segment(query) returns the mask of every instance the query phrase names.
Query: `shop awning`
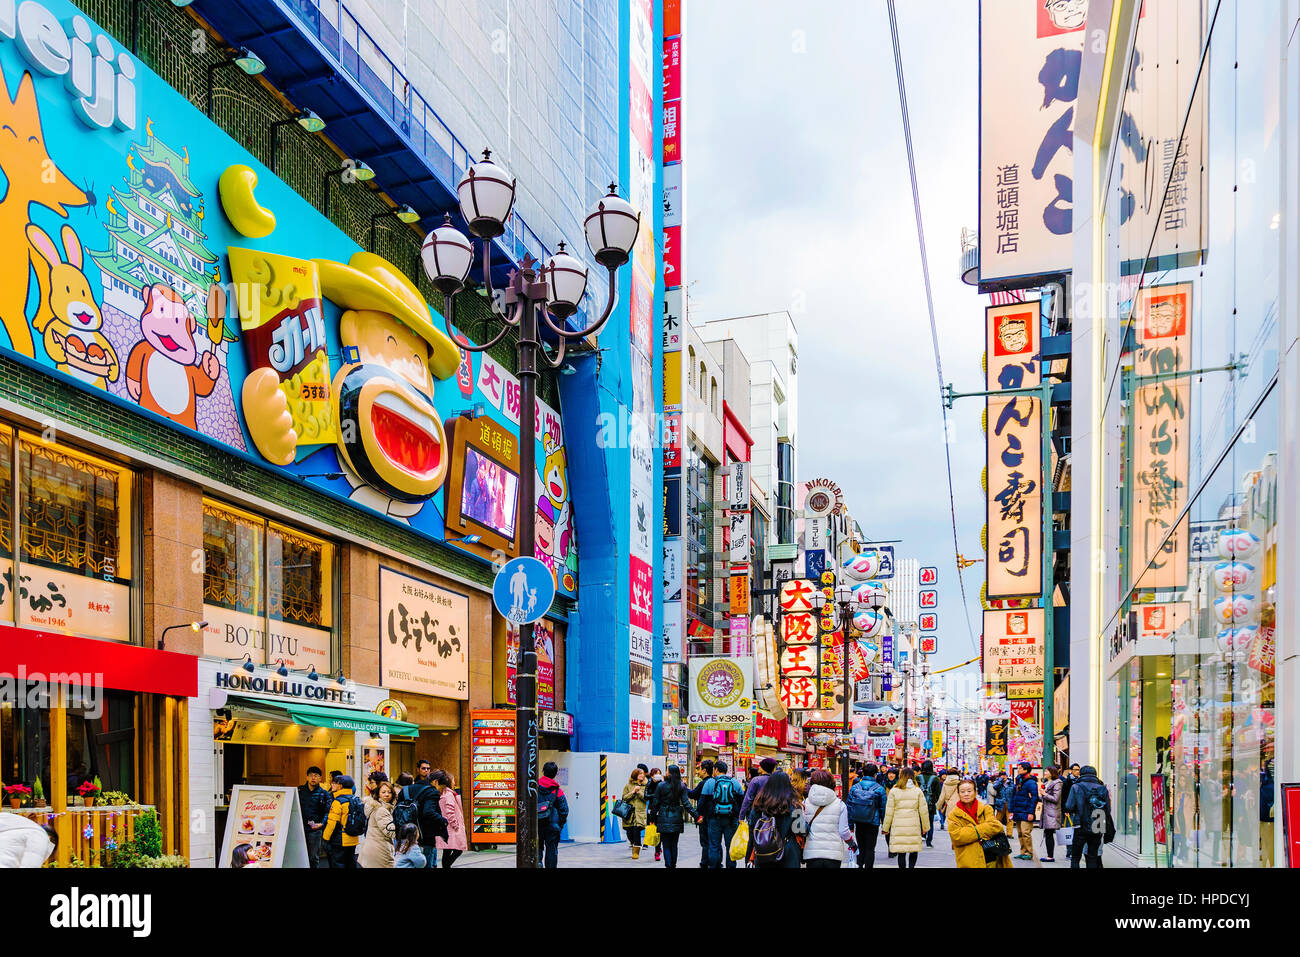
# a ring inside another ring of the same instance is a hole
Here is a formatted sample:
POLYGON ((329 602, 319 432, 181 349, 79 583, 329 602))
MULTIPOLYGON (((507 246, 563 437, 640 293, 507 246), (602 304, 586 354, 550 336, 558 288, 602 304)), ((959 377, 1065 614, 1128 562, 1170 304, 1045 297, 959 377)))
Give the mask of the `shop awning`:
POLYGON ((9 625, 0 625, 0 674, 25 674, 28 679, 61 683, 99 684, 108 689, 190 698, 198 695, 197 658, 191 655, 154 649, 117 641, 79 637, 9 625))
POLYGON ((288 701, 278 701, 234 695, 229 695, 227 706, 249 709, 278 716, 282 715, 292 723, 355 732, 408 736, 419 736, 418 725, 381 716, 369 711, 352 708, 328 708, 288 701))

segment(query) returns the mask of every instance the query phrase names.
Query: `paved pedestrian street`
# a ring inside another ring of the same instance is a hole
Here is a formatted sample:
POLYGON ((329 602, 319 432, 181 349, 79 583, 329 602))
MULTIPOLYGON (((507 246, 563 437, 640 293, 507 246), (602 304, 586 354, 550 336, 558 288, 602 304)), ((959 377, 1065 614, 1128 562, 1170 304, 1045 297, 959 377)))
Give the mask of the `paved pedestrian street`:
MULTIPOLYGON (((585 843, 570 842, 559 845, 559 867, 594 868, 637 867, 663 867, 662 861, 654 862, 654 849, 644 848, 639 859, 633 859, 628 844, 624 841, 617 844, 585 843)), ((946 830, 936 830, 933 838, 934 846, 921 851, 916 862, 918 868, 953 868, 954 857, 946 830)), ((470 867, 511 868, 515 866, 514 847, 468 853, 455 863, 455 868, 470 867)), ((679 846, 679 868, 700 868, 701 852, 697 829, 689 828, 682 836, 679 846)), ((1069 868, 1068 852, 1060 847, 1056 850, 1055 863, 1039 863, 1044 850, 1041 831, 1035 831, 1035 861, 1012 860, 1015 868, 1069 868)), ((878 842, 875 855, 877 868, 898 869, 896 859, 889 857, 883 835, 878 842)), ((1130 866, 1119 855, 1107 852, 1103 857, 1106 868, 1130 866)), ((1018 852, 1018 842, 1014 836, 1010 839, 1014 852, 1018 852)), ((853 867, 853 861, 846 860, 844 867, 853 867)))

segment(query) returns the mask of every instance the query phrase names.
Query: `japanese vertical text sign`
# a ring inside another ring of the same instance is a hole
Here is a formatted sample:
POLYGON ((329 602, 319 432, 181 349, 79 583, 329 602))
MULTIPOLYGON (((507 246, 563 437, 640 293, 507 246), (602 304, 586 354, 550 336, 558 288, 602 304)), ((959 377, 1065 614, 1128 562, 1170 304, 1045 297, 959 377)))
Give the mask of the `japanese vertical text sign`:
MULTIPOLYGON (((1042 401, 1029 395, 987 399, 988 599, 1038 596, 1042 588, 1042 401)), ((1039 302, 1033 301, 986 308, 987 389, 991 391, 1027 388, 1039 386, 1039 302)))
POLYGON ((1041 682, 1044 678, 1045 644, 1045 621, 1044 610, 1040 608, 984 611, 983 678, 986 684, 1014 682, 1041 682))
POLYGON ((1191 378, 1173 376, 1190 368, 1192 286, 1189 282, 1141 289, 1136 297, 1134 313, 1137 344, 1134 356, 1134 384, 1130 528, 1132 561, 1130 575, 1143 590, 1182 588, 1187 585, 1189 565, 1189 525, 1186 515, 1175 529, 1173 524, 1188 500, 1191 378))
POLYGON ((516 711, 502 709, 470 710, 471 724, 470 838, 472 843, 516 843, 516 778, 516 711))
POLYGON ((1088 3, 1078 0, 1045 4, 1040 0, 980 0, 980 112, 979 223, 981 284, 1001 281, 1015 289, 1040 285, 1039 277, 1069 271, 1072 256, 1073 166, 1074 123, 1088 3))

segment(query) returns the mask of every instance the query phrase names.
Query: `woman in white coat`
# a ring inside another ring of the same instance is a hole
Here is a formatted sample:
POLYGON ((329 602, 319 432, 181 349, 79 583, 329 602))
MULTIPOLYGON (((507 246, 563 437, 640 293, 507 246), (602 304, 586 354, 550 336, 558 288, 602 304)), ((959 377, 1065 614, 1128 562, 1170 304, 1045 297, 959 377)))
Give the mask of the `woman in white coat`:
POLYGON ((802 859, 808 868, 838 868, 842 866, 846 844, 854 853, 857 849, 848 819, 847 806, 836 795, 834 778, 825 768, 812 771, 808 795, 803 804, 803 815, 807 825, 807 836, 802 859))
POLYGON ((897 854, 899 868, 914 868, 926 834, 930 826, 928 803, 925 794, 915 782, 915 772, 909 767, 901 770, 897 783, 889 790, 888 801, 882 831, 887 834, 890 854, 897 854))
POLYGON ((52 827, 44 826, 19 813, 0 813, 0 869, 19 868, 40 868, 53 853, 57 845, 57 834, 52 827))

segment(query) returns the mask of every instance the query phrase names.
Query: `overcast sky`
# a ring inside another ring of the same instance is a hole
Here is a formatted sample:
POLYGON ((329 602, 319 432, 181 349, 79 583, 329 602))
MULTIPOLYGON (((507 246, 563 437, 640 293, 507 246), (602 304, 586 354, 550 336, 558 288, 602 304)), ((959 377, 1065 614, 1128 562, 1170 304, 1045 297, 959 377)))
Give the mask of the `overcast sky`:
MULTIPOLYGON (((851 512, 871 537, 903 540, 896 553, 939 566, 939 668, 974 656, 958 589, 943 454, 943 432, 885 2, 873 0, 815 3, 784 0, 688 0, 686 7, 683 153, 686 181, 686 270, 693 321, 790 309, 799 334, 798 479, 828 477, 841 485, 851 512)), ((980 388, 983 300, 959 279, 960 230, 977 222, 978 61, 976 0, 906 0, 896 4, 945 379, 965 391, 980 388)), ((979 484, 984 455, 979 400, 969 399, 949 414, 954 424, 953 467, 961 551, 979 558, 984 506, 979 484)), ((964 574, 971 626, 979 640, 981 564, 964 574)))

